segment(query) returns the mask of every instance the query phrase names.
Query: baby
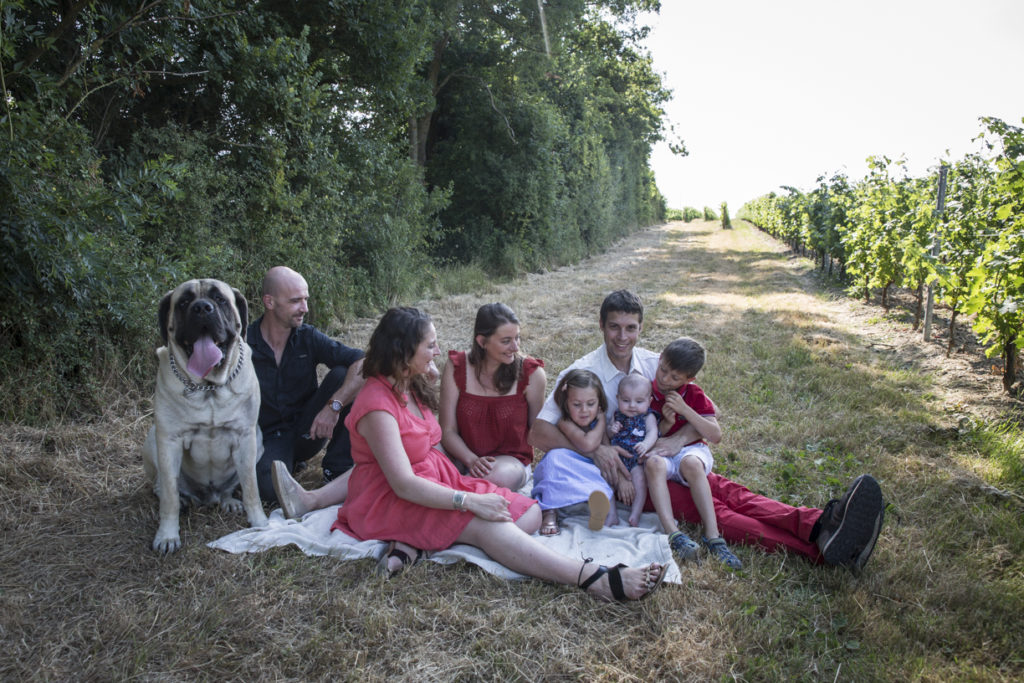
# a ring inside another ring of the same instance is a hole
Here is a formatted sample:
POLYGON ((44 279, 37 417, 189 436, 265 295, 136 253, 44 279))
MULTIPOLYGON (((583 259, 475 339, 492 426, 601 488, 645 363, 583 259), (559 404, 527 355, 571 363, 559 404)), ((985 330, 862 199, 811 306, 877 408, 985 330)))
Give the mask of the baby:
POLYGON ((655 413, 651 411, 652 383, 639 374, 630 374, 623 378, 619 384, 617 394, 617 409, 614 415, 614 419, 608 426, 607 431, 611 443, 626 451, 628 455, 619 454, 623 463, 629 471, 635 489, 635 493, 628 521, 631 526, 637 526, 647 497, 647 489, 644 467, 636 467, 646 459, 645 455, 658 439, 658 419, 655 413))

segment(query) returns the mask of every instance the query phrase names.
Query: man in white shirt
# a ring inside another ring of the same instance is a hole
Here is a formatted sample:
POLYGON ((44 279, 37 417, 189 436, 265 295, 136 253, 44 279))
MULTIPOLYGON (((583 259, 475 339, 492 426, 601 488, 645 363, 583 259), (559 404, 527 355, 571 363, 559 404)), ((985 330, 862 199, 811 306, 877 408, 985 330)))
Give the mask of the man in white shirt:
MULTIPOLYGON (((796 508, 755 493, 713 472, 708 474, 719 530, 729 543, 758 544, 771 551, 781 546, 815 561, 861 569, 873 550, 885 513, 879 484, 869 475, 860 475, 839 500, 831 499, 824 510, 803 507, 796 508)), ((534 472, 534 494, 545 511, 588 500, 573 493, 565 495, 562 483, 573 477, 575 491, 598 490, 615 491, 620 502, 630 505, 635 491, 618 449, 606 441, 591 453, 577 453, 556 425, 562 416, 551 392, 530 430, 529 443, 546 454, 534 472)), ((642 329, 643 307, 638 297, 627 290, 617 290, 606 297, 600 309, 600 324, 605 344, 573 363, 559 375, 559 379, 572 368, 592 370, 601 381, 609 404, 607 419, 612 418, 619 381, 628 373, 637 373, 653 381, 660 355, 636 346, 642 329)), ((674 516, 699 525, 700 517, 687 487, 670 480, 669 488, 674 516)), ((701 438, 690 424, 671 436, 659 438, 650 454, 673 456, 686 444, 701 438)), ((673 550, 686 559, 696 557, 696 544, 682 533, 674 539, 673 550)))

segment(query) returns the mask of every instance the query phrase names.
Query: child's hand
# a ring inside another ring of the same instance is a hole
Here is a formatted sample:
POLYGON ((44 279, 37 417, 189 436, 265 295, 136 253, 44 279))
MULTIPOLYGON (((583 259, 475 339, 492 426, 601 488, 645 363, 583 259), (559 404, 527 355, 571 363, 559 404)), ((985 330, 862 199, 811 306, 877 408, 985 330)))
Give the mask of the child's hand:
POLYGON ((617 420, 612 422, 608 429, 611 434, 617 434, 622 428, 622 424, 617 420))
POLYGON ((642 462, 645 458, 642 457, 648 449, 647 443, 641 442, 636 444, 634 450, 638 457, 638 462, 642 462))
POLYGON ((677 416, 676 411, 670 407, 666 404, 663 408, 662 413, 663 419, 670 422, 674 422, 677 416))
POLYGON ((676 391, 673 391, 666 394, 665 405, 665 409, 670 409, 673 413, 673 419, 679 414, 683 412, 685 404, 680 394, 676 391))

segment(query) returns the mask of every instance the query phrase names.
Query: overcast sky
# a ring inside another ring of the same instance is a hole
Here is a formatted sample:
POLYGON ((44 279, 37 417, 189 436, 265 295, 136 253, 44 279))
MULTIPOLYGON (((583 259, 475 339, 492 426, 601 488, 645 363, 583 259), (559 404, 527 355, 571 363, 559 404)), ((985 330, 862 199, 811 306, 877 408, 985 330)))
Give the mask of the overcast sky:
POLYGON ((1024 115, 1024 0, 865 0, 841 3, 824 0, 664 0, 646 44, 674 99, 665 106, 667 119, 690 152, 686 157, 673 156, 662 142, 651 157, 659 188, 672 208, 718 206, 725 199, 733 215, 744 202, 785 185, 811 190, 818 175, 844 171, 853 179, 864 178, 868 155, 905 156, 911 175, 923 175, 943 158, 957 159, 978 148, 979 116, 995 116, 1019 126, 1024 115))

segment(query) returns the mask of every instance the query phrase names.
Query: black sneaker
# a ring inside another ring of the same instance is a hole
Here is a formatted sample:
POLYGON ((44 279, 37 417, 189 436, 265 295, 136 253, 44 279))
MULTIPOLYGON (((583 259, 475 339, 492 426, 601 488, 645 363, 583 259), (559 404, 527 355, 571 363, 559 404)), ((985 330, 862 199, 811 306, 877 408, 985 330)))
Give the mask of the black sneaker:
POLYGON ((861 570, 871 556, 877 541, 884 518, 884 512, 885 508, 883 502, 883 506, 879 511, 875 523, 873 531, 868 543, 854 561, 852 567, 857 573, 861 570))
POLYGON ((856 478, 841 499, 828 501, 820 520, 820 530, 816 540, 826 563, 858 569, 864 565, 871 554, 879 533, 884 512, 884 503, 879 484, 871 475, 865 474, 856 478))

